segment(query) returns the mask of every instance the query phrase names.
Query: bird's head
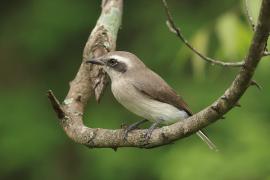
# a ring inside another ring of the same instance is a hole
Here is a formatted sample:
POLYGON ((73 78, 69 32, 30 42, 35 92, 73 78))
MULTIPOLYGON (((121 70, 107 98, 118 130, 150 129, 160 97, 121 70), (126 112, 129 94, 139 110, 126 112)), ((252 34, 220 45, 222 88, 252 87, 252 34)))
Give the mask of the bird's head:
POLYGON ((113 80, 130 72, 138 70, 144 67, 145 67, 144 63, 135 55, 131 53, 123 51, 113 51, 115 52, 110 52, 100 57, 86 61, 86 63, 89 63, 98 65, 102 66, 105 71, 110 77, 113 80))

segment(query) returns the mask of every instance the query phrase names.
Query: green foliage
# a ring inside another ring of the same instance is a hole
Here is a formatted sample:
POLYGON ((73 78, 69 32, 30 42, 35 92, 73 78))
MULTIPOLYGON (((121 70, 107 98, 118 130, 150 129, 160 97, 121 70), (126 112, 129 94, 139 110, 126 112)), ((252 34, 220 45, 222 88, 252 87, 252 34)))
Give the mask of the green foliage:
MULTIPOLYGON (((94 26, 99 15, 99 2, 93 1, 35 0, 22 3, 3 3, 1 14, 0 45, 0 97, 1 101, 0 106, 1 117, 0 124, 0 179, 139 179, 270 179, 269 128, 270 86, 268 82, 269 72, 269 57, 262 60, 254 77, 263 87, 263 91, 258 91, 255 87, 250 88, 240 101, 242 108, 235 108, 226 115, 226 119, 218 121, 206 129, 207 133, 220 149, 219 153, 213 152, 195 136, 188 137, 173 144, 155 149, 148 150, 129 148, 120 149, 116 152, 110 149, 89 149, 83 146, 75 144, 66 136, 60 127, 45 95, 47 89, 51 88, 63 99, 68 89, 68 83, 74 76, 80 63, 82 50, 90 31, 94 26)), ((199 111, 219 97, 230 84, 238 70, 234 69, 227 69, 207 64, 184 46, 176 36, 169 32, 165 24, 165 16, 160 2, 141 1, 125 1, 123 24, 118 37, 118 49, 134 52, 150 67, 160 74, 167 81, 181 94, 195 112, 199 111)), ((247 52, 252 36, 252 32, 243 14, 242 3, 234 0, 220 1, 211 0, 205 1, 190 0, 176 1, 168 1, 174 18, 187 38, 198 50, 207 55, 228 61, 235 61, 243 59, 247 52)), ((92 98, 86 113, 85 124, 92 127, 113 128, 119 128, 121 123, 132 123, 140 118, 130 113, 117 103, 108 88, 99 106, 92 98)), ((248 5, 251 13, 255 20, 258 14, 259 1, 250 0, 248 5)))

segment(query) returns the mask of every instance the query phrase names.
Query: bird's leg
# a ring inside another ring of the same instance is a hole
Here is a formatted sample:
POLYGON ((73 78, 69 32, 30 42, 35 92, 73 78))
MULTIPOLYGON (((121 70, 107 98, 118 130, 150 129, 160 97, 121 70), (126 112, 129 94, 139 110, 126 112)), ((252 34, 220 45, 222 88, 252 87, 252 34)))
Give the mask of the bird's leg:
POLYGON ((163 120, 162 119, 158 119, 157 121, 153 123, 147 131, 146 135, 145 133, 145 139, 147 143, 150 138, 154 129, 159 125, 160 125, 160 124, 163 120))
POLYGON ((130 125, 125 129, 124 136, 124 140, 127 140, 128 134, 129 132, 135 129, 140 125, 148 121, 145 119, 140 121, 139 121, 130 125))

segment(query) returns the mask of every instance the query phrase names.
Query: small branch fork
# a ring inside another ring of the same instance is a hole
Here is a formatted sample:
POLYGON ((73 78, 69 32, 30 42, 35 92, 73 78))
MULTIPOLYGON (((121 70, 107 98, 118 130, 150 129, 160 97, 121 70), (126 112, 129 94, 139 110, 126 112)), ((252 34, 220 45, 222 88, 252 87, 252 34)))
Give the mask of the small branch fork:
MULTIPOLYGON (((100 98, 100 95, 106 86, 105 79, 105 75, 101 70, 94 66, 90 66, 82 63, 75 78, 70 84, 70 89, 63 103, 61 105, 52 91, 48 91, 48 97, 55 112, 60 120, 60 124, 66 133, 74 142, 88 146, 90 148, 112 148, 115 150, 119 147, 127 147, 150 148, 156 147, 168 144, 192 134, 218 120, 232 108, 236 106, 240 98, 245 92, 249 86, 257 84, 252 78, 258 64, 263 55, 270 30, 270 0, 262 0, 261 8, 257 26, 248 52, 244 62, 241 65, 240 71, 231 85, 220 98, 219 98, 211 105, 189 118, 171 125, 154 130, 146 145, 144 136, 148 130, 135 130, 129 133, 127 139, 124 140, 125 129, 118 129, 114 130, 98 128, 92 128, 86 127, 83 123, 83 114, 89 98, 94 94, 100 98)), ((122 0, 103 0, 102 7, 102 12, 100 17, 85 46, 83 57, 83 62, 87 59, 99 56, 115 49, 116 39, 116 35, 120 25, 122 13, 122 0)), ((210 62, 222 65, 224 63, 215 60, 210 62)), ((172 20, 169 24, 174 27, 173 29, 178 32, 172 20)))

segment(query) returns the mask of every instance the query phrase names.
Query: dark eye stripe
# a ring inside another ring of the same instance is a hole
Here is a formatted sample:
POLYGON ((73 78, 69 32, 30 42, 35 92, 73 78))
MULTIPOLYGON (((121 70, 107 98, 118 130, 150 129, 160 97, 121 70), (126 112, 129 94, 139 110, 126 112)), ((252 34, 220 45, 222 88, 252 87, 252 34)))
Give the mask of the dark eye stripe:
POLYGON ((108 61, 108 65, 112 67, 118 64, 117 60, 115 59, 109 59, 108 61))
POLYGON ((114 66, 112 68, 117 71, 122 73, 126 72, 127 68, 126 64, 122 63, 123 62, 119 62, 114 66))

